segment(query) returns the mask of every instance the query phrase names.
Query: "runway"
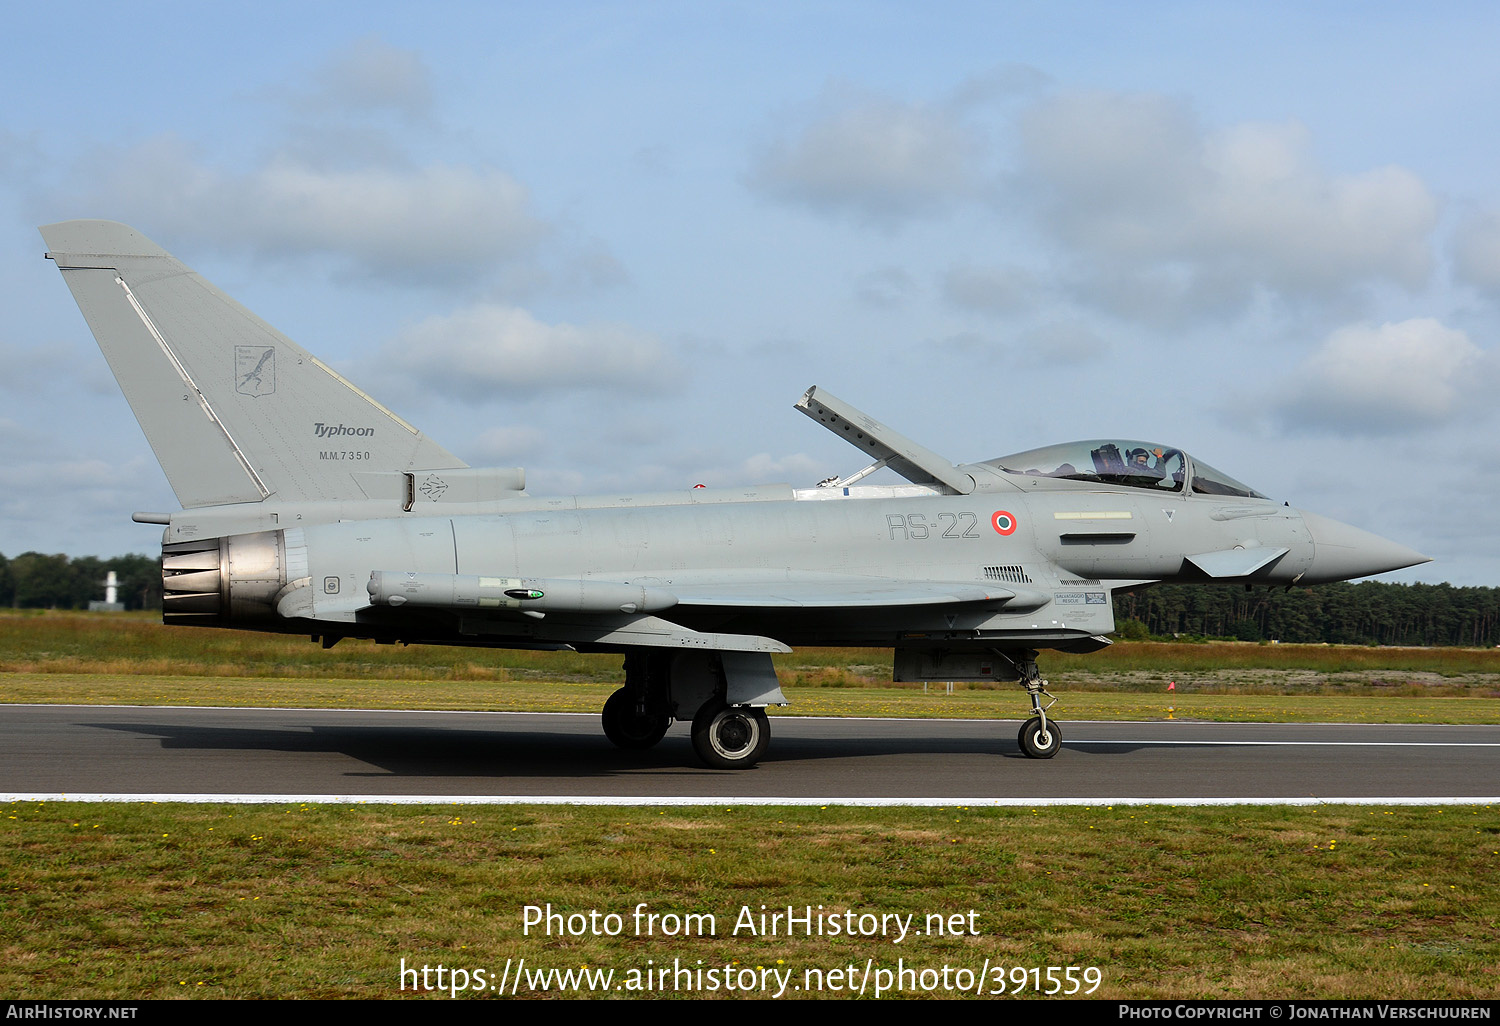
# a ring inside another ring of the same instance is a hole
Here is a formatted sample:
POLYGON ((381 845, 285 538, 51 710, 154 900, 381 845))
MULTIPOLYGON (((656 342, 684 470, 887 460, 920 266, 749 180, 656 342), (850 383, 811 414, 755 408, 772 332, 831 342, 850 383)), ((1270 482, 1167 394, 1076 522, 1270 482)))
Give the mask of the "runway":
POLYGON ((822 802, 896 804, 1167 802, 1486 802, 1500 800, 1500 725, 1332 725, 1190 722, 1063 722, 1064 748, 1052 761, 1029 760, 1019 753, 1016 721, 773 717, 771 752, 749 771, 715 771, 696 764, 684 724, 676 724, 661 745, 645 753, 618 751, 603 736, 596 715, 562 714, 12 705, 0 707, 0 797, 189 800, 596 801, 617 803, 822 802))

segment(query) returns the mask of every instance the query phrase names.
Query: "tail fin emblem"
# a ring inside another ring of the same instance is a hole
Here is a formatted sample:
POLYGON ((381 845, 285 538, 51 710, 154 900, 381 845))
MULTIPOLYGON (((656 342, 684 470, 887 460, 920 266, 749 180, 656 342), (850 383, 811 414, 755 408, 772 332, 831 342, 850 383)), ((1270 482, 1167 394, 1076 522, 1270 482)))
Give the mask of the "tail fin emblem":
POLYGON ((235 346, 236 393, 254 397, 272 394, 275 390, 275 348, 270 346, 235 346))

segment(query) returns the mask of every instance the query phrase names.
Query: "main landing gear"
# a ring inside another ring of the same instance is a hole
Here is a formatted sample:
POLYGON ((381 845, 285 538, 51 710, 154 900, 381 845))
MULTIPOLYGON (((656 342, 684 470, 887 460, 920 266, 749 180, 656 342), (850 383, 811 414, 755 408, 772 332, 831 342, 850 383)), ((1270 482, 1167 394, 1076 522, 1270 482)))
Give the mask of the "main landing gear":
MULTIPOLYGON (((625 750, 647 750, 662 740, 673 719, 691 719, 691 743, 700 761, 714 769, 746 769, 755 765, 767 752, 770 742, 770 725, 764 708, 758 704, 729 704, 728 655, 684 658, 669 652, 629 652, 625 659, 626 684, 607 699, 602 712, 603 730, 611 742, 625 750)), ((769 659, 765 656, 765 669, 775 687, 769 659)), ((783 700, 777 690, 773 699, 783 700)))

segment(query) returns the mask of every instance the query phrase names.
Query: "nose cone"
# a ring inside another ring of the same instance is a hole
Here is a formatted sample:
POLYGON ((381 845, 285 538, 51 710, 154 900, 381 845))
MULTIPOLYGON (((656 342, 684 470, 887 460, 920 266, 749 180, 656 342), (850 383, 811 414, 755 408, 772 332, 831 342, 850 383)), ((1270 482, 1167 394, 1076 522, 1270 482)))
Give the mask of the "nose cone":
POLYGON ((1391 571, 1427 562, 1431 559, 1407 547, 1374 534, 1326 517, 1303 511, 1302 517, 1314 543, 1314 560, 1298 583, 1313 584, 1347 580, 1391 571))

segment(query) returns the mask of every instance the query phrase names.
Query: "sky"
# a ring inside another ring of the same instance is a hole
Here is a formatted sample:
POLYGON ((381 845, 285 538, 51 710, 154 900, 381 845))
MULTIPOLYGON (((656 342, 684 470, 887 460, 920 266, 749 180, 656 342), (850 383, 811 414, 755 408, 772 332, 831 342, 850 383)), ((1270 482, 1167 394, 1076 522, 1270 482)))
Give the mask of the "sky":
POLYGON ((531 3, 7 4, 0 77, 0 553, 154 554, 160 531, 130 522, 130 512, 178 507, 35 228, 51 221, 99 217, 131 224, 472 465, 524 466, 532 494, 584 494, 780 482, 801 487, 863 467, 863 456, 791 408, 814 383, 959 463, 1092 436, 1143 439, 1181 448, 1268 495, 1382 534, 1433 556, 1433 562, 1382 579, 1500 586, 1500 459, 1494 458, 1500 371, 1500 7, 1487 3, 531 3))

